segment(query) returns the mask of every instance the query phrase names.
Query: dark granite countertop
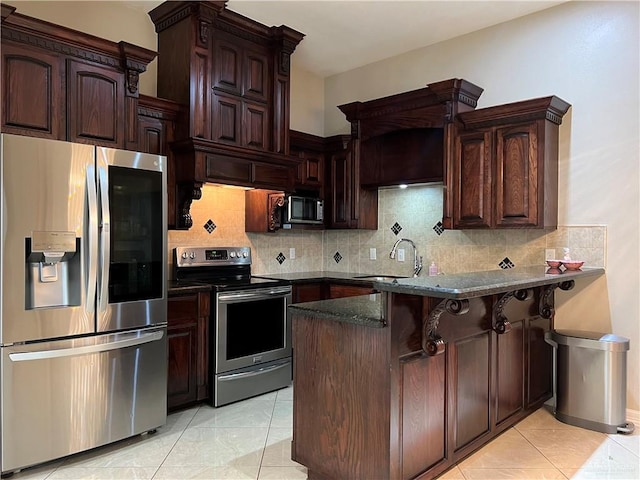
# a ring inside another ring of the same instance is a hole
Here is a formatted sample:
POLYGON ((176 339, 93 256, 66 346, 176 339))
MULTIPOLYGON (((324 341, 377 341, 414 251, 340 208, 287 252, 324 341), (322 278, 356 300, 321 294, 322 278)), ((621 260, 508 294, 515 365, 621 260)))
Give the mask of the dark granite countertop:
POLYGON ((490 295, 515 290, 547 285, 592 276, 599 276, 605 273, 604 268, 585 268, 575 271, 566 270, 559 274, 547 274, 548 267, 518 267, 511 269, 474 272, 429 277, 407 278, 396 279, 392 281, 376 281, 373 287, 380 291, 435 297, 440 298, 463 299, 490 295))
MULTIPOLYGON (((335 280, 342 280, 352 282, 366 282, 371 283, 372 279, 357 278, 370 275, 364 273, 334 272, 335 271, 307 271, 305 272, 300 272, 273 274, 255 274, 255 276, 265 278, 288 281, 292 283, 300 283, 312 281, 335 280)), ((377 274, 369 274, 373 276, 377 274)))
MULTIPOLYGON (((606 272, 603 268, 586 268, 576 271, 564 271, 560 274, 547 274, 548 267, 521 267, 513 269, 473 272, 450 275, 441 275, 433 277, 400 278, 389 281, 377 281, 373 283, 374 287, 381 292, 391 292, 440 298, 463 299, 483 296, 546 285, 587 277, 601 276, 606 272)), ((310 315, 335 321, 355 324, 370 327, 381 328, 386 325, 382 307, 382 293, 296 304, 288 306, 292 314, 310 315)), ((281 274, 274 278, 289 280, 293 282, 315 279, 334 279, 334 272, 313 272, 315 276, 308 275, 311 271, 291 274, 281 274)), ((358 274, 339 273, 338 279, 351 280, 358 274)))
POLYGON ((382 328, 386 325, 382 313, 382 294, 370 294, 365 295, 327 300, 294 304, 288 307, 292 314, 297 314, 310 315, 334 321, 348 323, 377 328, 382 328))
POLYGON ((181 281, 171 280, 167 282, 167 288, 168 296, 184 295, 202 292, 211 291, 211 286, 207 284, 195 282, 187 281, 181 281))
POLYGON ((325 271, 316 271, 274 274, 260 274, 255 276, 288 281, 294 284, 317 280, 359 282, 371 284, 376 290, 442 298, 463 299, 505 292, 516 289, 520 289, 562 282, 568 280, 591 276, 598 276, 605 273, 604 268, 585 268, 575 271, 564 270, 559 274, 549 274, 547 266, 536 266, 532 267, 517 267, 512 269, 469 272, 447 275, 395 278, 397 279, 381 281, 374 279, 361 277, 377 275, 372 274, 325 271))

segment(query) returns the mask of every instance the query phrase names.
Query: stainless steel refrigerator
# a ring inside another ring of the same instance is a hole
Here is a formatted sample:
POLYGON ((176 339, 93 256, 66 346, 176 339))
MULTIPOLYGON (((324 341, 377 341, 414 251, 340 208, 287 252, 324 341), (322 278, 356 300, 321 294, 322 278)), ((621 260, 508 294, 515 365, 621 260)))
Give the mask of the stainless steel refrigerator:
POLYGON ((2 134, 0 168, 2 191, 0 215, 1 240, 0 321, 0 463, 3 474, 152 430, 166 423, 167 352, 166 323, 167 206, 166 202, 166 157, 22 136, 2 134))

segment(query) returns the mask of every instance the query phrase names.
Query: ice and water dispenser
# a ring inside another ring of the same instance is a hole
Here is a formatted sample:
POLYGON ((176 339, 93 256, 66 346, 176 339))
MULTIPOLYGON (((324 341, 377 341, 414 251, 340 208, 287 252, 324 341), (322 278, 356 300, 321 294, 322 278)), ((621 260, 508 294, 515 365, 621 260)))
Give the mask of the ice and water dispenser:
POLYGON ((29 309, 74 306, 81 306, 81 252, 80 239, 76 237, 75 232, 55 231, 33 231, 31 237, 25 239, 26 260, 25 265, 25 308, 29 309))

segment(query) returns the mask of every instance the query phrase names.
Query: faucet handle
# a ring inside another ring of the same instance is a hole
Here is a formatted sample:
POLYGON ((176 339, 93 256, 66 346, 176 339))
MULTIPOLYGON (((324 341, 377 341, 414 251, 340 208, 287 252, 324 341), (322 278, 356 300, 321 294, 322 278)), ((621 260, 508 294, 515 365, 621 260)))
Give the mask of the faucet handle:
POLYGON ((419 256, 419 262, 417 257, 416 259, 414 271, 414 277, 418 277, 423 267, 423 257, 421 256, 419 256))

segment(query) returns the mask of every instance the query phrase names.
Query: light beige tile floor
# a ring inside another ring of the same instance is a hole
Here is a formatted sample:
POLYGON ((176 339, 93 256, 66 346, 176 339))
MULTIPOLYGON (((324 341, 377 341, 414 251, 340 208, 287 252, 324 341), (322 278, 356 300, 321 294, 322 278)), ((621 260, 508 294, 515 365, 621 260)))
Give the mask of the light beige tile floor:
MULTIPOLYGON (((119 479, 126 480, 145 479, 182 480, 186 479, 229 480, 303 480, 307 478, 306 469, 289 458, 292 433, 292 389, 288 388, 217 409, 204 405, 170 415, 166 425, 152 435, 144 435, 17 473, 11 478, 15 480, 98 480, 119 479)), ((546 408, 542 408, 442 475, 441 480, 553 479, 601 479, 640 480, 640 435, 608 435, 559 423, 546 408)))

